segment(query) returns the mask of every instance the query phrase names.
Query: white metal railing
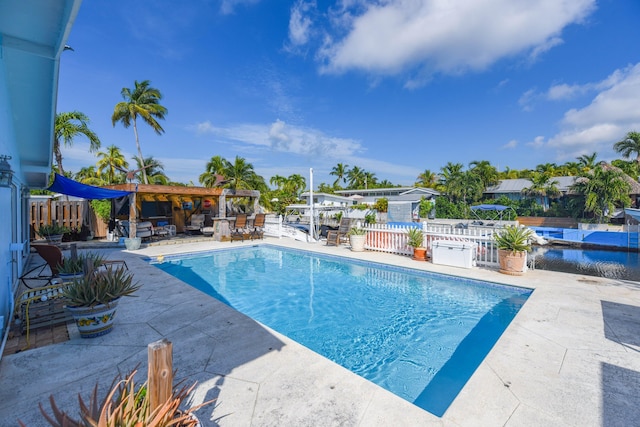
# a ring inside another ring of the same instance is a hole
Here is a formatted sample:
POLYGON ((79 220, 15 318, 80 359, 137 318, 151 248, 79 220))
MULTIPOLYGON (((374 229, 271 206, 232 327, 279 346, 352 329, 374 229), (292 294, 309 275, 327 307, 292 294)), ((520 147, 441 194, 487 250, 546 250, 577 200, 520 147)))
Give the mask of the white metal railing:
MULTIPOLYGON (((424 245, 429 255, 431 253, 432 243, 437 240, 442 240, 472 242, 477 244, 476 265, 497 266, 498 262, 497 250, 493 237, 494 229, 481 227, 457 228, 446 226, 430 226, 424 223, 415 225, 422 228, 424 236, 424 245)), ((413 255, 413 249, 407 245, 407 232, 410 227, 395 227, 384 224, 371 224, 362 226, 368 231, 364 249, 406 255, 413 255)))

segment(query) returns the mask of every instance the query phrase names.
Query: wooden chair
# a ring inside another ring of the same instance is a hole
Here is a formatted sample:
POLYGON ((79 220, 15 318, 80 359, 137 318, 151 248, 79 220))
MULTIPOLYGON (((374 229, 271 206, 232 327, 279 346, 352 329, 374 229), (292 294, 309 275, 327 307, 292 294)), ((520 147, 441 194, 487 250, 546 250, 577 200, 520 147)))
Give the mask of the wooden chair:
POLYGON ((246 231, 247 223, 247 214, 237 214, 235 222, 233 231, 231 231, 230 236, 230 241, 239 240, 244 241, 244 235, 246 231))
POLYGON ((250 235, 250 237, 253 241, 254 238, 258 239, 263 239, 264 235, 264 231, 265 219, 266 215, 263 213, 259 214, 256 214, 253 225, 250 235))
POLYGON ((351 227, 351 219, 343 217, 340 222, 338 230, 329 230, 327 233, 327 241, 326 245, 333 245, 338 246, 343 241, 348 241, 348 234, 351 227))

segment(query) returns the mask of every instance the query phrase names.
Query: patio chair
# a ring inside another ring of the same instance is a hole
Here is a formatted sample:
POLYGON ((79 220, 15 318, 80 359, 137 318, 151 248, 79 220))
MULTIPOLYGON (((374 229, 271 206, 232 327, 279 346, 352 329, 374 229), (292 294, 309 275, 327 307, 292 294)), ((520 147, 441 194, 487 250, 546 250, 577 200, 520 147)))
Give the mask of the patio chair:
POLYGON ((327 233, 327 240, 326 245, 332 245, 339 246, 342 241, 348 241, 348 234, 351 227, 351 219, 343 217, 340 222, 339 226, 337 230, 329 230, 327 233))
POLYGON ((265 219, 266 215, 263 213, 260 214, 256 214, 254 221, 253 226, 250 233, 250 237, 253 241, 254 238, 259 239, 264 239, 264 231, 265 219))
POLYGON ((233 229, 230 234, 230 241, 239 240, 244 241, 244 236, 247 231, 246 229, 247 225, 247 214, 237 214, 233 229))
POLYGON ((35 244, 31 246, 45 262, 33 268, 21 276, 19 279, 24 286, 29 289, 35 287, 29 282, 33 281, 38 282, 38 287, 47 286, 52 284, 52 280, 58 276, 58 266, 62 264, 63 258, 62 252, 58 246, 45 244, 35 244), (50 273, 46 273, 47 267, 50 273))
POLYGON ((190 220, 190 224, 185 226, 185 234, 195 234, 200 233, 202 228, 204 227, 205 219, 205 214, 193 214, 190 220))

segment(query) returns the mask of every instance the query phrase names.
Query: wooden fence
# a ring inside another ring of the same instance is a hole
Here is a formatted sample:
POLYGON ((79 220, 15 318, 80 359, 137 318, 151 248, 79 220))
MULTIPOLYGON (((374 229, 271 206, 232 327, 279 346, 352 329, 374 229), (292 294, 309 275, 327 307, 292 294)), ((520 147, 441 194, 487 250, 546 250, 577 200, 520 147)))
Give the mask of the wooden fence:
POLYGON ((98 219, 90 206, 88 201, 65 201, 48 199, 46 200, 32 200, 30 206, 30 219, 31 239, 36 238, 35 232, 40 226, 54 223, 74 229, 80 230, 84 224, 93 232, 94 237, 106 237, 107 233, 107 226, 99 217, 98 219))

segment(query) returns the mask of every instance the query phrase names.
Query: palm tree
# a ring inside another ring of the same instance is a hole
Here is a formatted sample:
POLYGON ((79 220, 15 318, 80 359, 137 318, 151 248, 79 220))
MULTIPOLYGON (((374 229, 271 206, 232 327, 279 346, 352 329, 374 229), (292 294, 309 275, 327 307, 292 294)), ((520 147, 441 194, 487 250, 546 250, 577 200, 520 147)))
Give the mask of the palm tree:
POLYGON ((629 193, 631 186, 625 179, 623 172, 618 169, 607 167, 599 163, 590 174, 586 174, 582 177, 578 179, 572 187, 576 192, 585 197, 585 211, 594 213, 601 222, 612 214, 616 205, 629 206, 631 201, 629 197, 629 193))
POLYGON ((256 174, 251 163, 247 163, 245 159, 238 156, 236 156, 234 163, 225 160, 225 166, 223 174, 227 181, 226 187, 234 190, 245 189, 254 189, 256 184, 259 184, 256 174))
POLYGON ((89 139, 90 145, 89 151, 94 152, 100 148, 100 141, 98 137, 88 126, 90 122, 89 118, 83 113, 77 111, 58 113, 55 118, 54 129, 53 151, 56 161, 58 170, 61 175, 66 175, 62 165, 61 142, 66 146, 71 146, 75 137, 83 135, 89 139))
POLYGON ((470 171, 478 175, 482 181, 484 187, 486 188, 495 185, 499 182, 499 172, 490 162, 486 160, 480 161, 473 161, 469 163, 470 171))
POLYGON ((199 182, 205 186, 205 187, 210 188, 214 186, 219 182, 218 177, 224 175, 225 166, 227 161, 223 157, 216 155, 211 158, 207 163, 205 167, 205 172, 199 176, 199 182))
POLYGON ((559 171, 561 172, 563 176, 575 176, 579 174, 580 174, 581 170, 582 170, 583 166, 580 162, 573 162, 569 161, 559 167, 559 171))
POLYGON ((582 155, 578 157, 577 158, 579 164, 581 169, 586 172, 587 171, 594 169, 597 163, 596 160, 597 156, 597 152, 592 153, 594 154, 588 155, 582 155))
POLYGON ((530 178, 532 185, 522 190, 525 195, 532 197, 540 197, 540 204, 545 212, 548 207, 545 201, 545 197, 555 198, 561 195, 561 193, 558 187, 559 181, 551 179, 551 176, 545 173, 538 172, 534 172, 530 178))
POLYGON ((430 188, 436 188, 438 179, 438 175, 427 168, 426 170, 418 175, 415 184, 416 186, 430 188))
POLYGON ((377 184, 377 178, 374 173, 370 172, 364 172, 364 185, 365 189, 370 188, 375 188, 377 184))
MULTIPOLYGON (((146 172, 147 177, 147 181, 149 184, 162 185, 167 185, 170 180, 168 178, 164 172, 164 167, 162 163, 156 159, 151 156, 144 159, 144 162, 141 162, 138 158, 134 156, 133 158, 137 165, 137 170, 142 172, 146 172)), ((140 173, 136 174, 136 180, 141 181, 140 173)))
POLYGON ((535 171, 536 172, 548 175, 549 177, 556 176, 558 167, 557 164, 553 163, 546 163, 544 164, 540 164, 536 166, 535 171))
MULTIPOLYGON (((163 97, 158 89, 150 87, 150 81, 146 80, 141 82, 135 81, 133 90, 126 88, 122 88, 121 95, 125 101, 120 102, 115 106, 112 118, 112 124, 114 127, 117 122, 121 122, 126 129, 133 123, 134 132, 139 159, 144 165, 144 158, 141 151, 137 126, 137 119, 139 115, 159 136, 165 131, 156 119, 163 119, 167 113, 167 109, 158 103, 163 97)), ((142 169, 143 183, 148 183, 146 170, 142 169)))
POLYGON ((107 183, 112 184, 118 182, 124 182, 124 180, 116 178, 118 177, 118 170, 128 169, 129 165, 124 156, 116 145, 107 146, 107 151, 103 152, 101 151, 96 154, 99 159, 97 163, 98 172, 101 176, 106 169, 106 179, 107 183))
POLYGON ((447 195, 450 201, 455 201, 460 197, 459 190, 461 185, 463 164, 448 162, 445 166, 441 168, 441 173, 439 179, 439 184, 447 195))
POLYGON ((287 178, 283 176, 277 175, 275 175, 270 178, 270 183, 271 185, 275 185, 277 188, 277 190, 282 190, 285 186, 287 183, 287 178))
POLYGON ((84 184, 90 185, 94 185, 99 186, 105 183, 100 174, 97 170, 95 166, 82 167, 79 172, 75 174, 75 180, 84 184))
POLYGON ((633 131, 627 133, 624 139, 615 143, 613 147, 615 151, 622 154, 625 158, 629 158, 634 152, 636 155, 636 162, 640 165, 640 133, 633 131))
POLYGON ((338 163, 337 165, 333 167, 331 173, 330 171, 330 175, 333 175, 337 177, 333 184, 334 188, 338 185, 340 181, 343 181, 343 183, 346 183, 346 178, 348 170, 349 165, 344 164, 342 163, 338 163))
POLYGON ((347 184, 350 189, 355 189, 364 188, 365 171, 361 167, 355 166, 346 173, 347 178, 347 184))
POLYGON ((302 176, 298 174, 293 174, 288 177, 284 186, 285 191, 289 191, 297 197, 295 198, 299 198, 301 192, 305 189, 306 185, 306 179, 302 176))

